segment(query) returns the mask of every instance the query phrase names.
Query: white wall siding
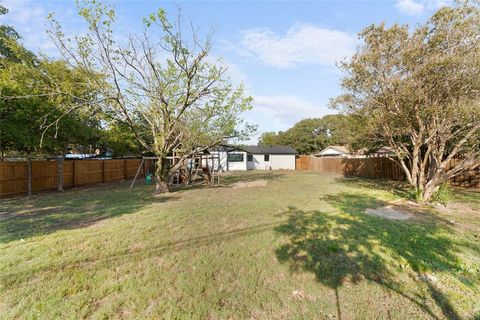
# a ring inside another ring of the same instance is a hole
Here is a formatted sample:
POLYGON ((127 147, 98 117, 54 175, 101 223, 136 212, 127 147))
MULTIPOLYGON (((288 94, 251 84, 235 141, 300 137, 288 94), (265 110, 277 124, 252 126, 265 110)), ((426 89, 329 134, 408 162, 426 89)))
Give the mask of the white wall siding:
MULTIPOLYGON (((251 169, 262 170, 270 170, 271 165, 270 161, 264 161, 264 155, 262 154, 253 154, 253 164, 249 166, 253 168, 251 169)), ((270 155, 270 159, 271 161, 271 157, 270 155)))
POLYGON ((243 151, 232 151, 228 153, 231 154, 243 154, 243 162, 228 162, 228 171, 239 170, 247 170, 247 153, 243 151))
POLYGON ((295 155, 270 155, 270 160, 272 169, 275 170, 284 169, 291 170, 295 170, 295 155))

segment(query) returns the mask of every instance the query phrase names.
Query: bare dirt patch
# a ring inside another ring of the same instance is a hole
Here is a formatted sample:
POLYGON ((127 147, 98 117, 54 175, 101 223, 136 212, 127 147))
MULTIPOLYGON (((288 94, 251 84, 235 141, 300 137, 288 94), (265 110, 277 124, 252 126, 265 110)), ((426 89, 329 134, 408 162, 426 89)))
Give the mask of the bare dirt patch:
POLYGON ((260 187, 265 187, 267 184, 267 180, 254 180, 256 181, 252 181, 244 182, 245 181, 238 182, 232 185, 232 188, 241 188, 260 187))
POLYGON ((396 220, 408 220, 413 218, 413 215, 404 208, 397 205, 390 204, 385 206, 373 209, 367 209, 366 208, 365 213, 389 219, 396 220))

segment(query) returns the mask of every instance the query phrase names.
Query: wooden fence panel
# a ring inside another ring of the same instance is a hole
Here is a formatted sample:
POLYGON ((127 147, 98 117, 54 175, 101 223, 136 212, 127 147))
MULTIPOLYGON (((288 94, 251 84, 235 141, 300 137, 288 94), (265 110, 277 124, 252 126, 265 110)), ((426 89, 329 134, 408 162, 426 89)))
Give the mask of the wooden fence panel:
POLYGON ((141 162, 141 159, 127 159, 125 160, 126 168, 126 177, 129 178, 133 178, 135 175, 141 162))
MULTIPOLYGON (((405 180, 405 175, 403 170, 393 159, 386 157, 352 158, 314 157, 308 156, 301 156, 297 158, 296 166, 297 170, 310 170, 333 174, 337 174, 352 177, 356 177, 376 179, 405 180)), ((480 188, 480 166, 474 170, 466 171, 451 180, 451 185, 455 186, 471 188, 480 188)), ((456 160, 452 160, 447 169, 455 165, 456 160)))
POLYGON ((301 156, 296 157, 296 162, 295 167, 296 165, 296 170, 310 170, 310 156, 303 155, 301 156))
MULTIPOLYGON (((320 158, 310 157, 309 161, 309 170, 317 171, 332 174, 337 174, 352 177, 357 177, 379 179, 386 179, 401 180, 405 178, 402 170, 392 159, 384 157, 372 158, 338 158, 328 157, 320 158)), ((304 157, 308 157, 310 156, 301 156, 302 162, 304 157)), ((303 166, 301 170, 306 170, 303 166)))
POLYGON ((0 196, 8 196, 25 193, 27 192, 27 164, 24 160, 19 162, 0 162, 0 196))
POLYGON ((57 161, 32 161, 32 190, 33 192, 52 189, 56 189, 58 181, 57 176, 57 161))
MULTIPOLYGON (((129 178, 133 178, 136 174, 142 159, 116 159, 112 160, 64 160, 64 187, 73 187, 83 185, 116 181, 129 178)), ((26 194, 28 181, 27 176, 27 161, 19 161, 17 162, 0 162, 0 197, 26 194)), ((55 190, 58 184, 57 169, 57 160, 51 161, 32 161, 32 191, 55 190)), ((153 171, 155 160, 146 160, 143 168, 139 174, 143 176, 146 171, 153 171)))
POLYGON ((90 184, 98 183, 103 181, 103 160, 82 160, 80 161, 75 161, 75 165, 74 176, 75 186, 90 184))
POLYGON ((109 160, 107 161, 103 161, 104 165, 104 181, 107 182, 113 181, 120 180, 125 178, 125 161, 123 160, 109 160))
POLYGON ((73 187, 74 185, 74 172, 75 162, 77 161, 71 160, 67 160, 65 161, 64 162, 64 187, 73 187))

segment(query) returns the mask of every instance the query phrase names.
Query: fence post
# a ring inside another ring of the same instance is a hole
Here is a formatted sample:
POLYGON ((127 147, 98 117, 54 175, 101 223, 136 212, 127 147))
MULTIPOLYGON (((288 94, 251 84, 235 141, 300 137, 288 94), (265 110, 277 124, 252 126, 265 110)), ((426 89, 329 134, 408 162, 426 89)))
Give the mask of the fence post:
POLYGON ((124 173, 124 178, 126 181, 127 177, 127 161, 125 158, 123 162, 124 170, 123 169, 124 173))

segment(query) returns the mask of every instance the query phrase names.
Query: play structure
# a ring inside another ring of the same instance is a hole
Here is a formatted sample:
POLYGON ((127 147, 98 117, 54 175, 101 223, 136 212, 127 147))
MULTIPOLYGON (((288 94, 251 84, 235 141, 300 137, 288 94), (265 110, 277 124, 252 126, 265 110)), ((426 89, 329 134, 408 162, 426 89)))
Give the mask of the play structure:
MULTIPOLYGON (((170 187, 175 187, 204 184, 212 186, 220 183, 219 169, 221 168, 220 161, 220 156, 217 154, 209 154, 201 153, 195 154, 190 157, 183 160, 174 151, 173 156, 167 157, 169 169, 170 168, 177 165, 179 161, 182 161, 178 169, 171 175, 169 183, 170 187)), ((157 157, 143 157, 135 176, 131 184, 130 189, 132 188, 139 176, 145 177, 145 182, 148 184, 154 181, 157 157)))

